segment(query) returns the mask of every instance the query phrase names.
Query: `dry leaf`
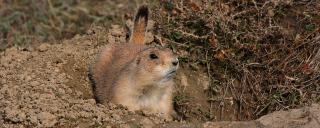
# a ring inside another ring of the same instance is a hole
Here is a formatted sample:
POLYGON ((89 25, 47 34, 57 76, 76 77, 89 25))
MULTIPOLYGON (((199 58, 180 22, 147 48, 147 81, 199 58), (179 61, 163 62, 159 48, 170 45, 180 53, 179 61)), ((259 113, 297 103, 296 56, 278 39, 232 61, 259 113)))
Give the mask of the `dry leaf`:
POLYGON ((212 48, 216 48, 217 46, 218 41, 215 37, 214 35, 213 35, 209 37, 209 43, 212 48))
POLYGON ((190 2, 189 5, 193 11, 200 11, 200 7, 194 2, 190 2))
POLYGON ((225 52, 224 54, 223 50, 219 51, 216 55, 215 53, 214 58, 219 59, 217 60, 223 61, 225 58, 225 52))

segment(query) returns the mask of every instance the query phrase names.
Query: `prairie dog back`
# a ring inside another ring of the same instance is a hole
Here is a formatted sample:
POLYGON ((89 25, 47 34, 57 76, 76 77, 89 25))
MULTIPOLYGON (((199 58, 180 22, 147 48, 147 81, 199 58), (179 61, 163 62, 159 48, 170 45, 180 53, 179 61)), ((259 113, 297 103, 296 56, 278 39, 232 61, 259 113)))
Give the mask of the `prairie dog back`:
POLYGON ((111 100, 110 98, 112 95, 111 88, 121 71, 125 68, 126 64, 133 60, 137 54, 137 53, 146 48, 147 47, 143 45, 129 44, 108 44, 105 49, 101 52, 97 59, 95 64, 93 65, 92 74, 91 72, 95 85, 94 89, 94 93, 96 100, 100 103, 104 103, 111 100))
POLYGON ((150 46, 145 45, 145 36, 149 10, 145 5, 139 8, 134 20, 134 25, 130 39, 128 43, 120 44, 108 44, 104 50, 100 54, 93 65, 90 73, 92 77, 93 91, 95 98, 98 103, 105 104, 109 102, 113 102, 117 104, 121 104, 125 106, 130 110, 145 110, 154 113, 162 113, 166 119, 171 117, 169 116, 173 113, 172 100, 172 94, 173 84, 172 77, 178 68, 178 59, 172 52, 170 49, 150 46))

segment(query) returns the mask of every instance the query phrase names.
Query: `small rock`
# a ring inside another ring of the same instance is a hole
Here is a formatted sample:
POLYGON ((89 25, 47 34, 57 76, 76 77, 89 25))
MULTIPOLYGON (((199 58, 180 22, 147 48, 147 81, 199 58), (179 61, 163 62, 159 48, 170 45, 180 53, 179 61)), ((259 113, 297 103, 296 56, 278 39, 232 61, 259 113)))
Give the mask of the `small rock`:
POLYGON ((119 120, 121 120, 121 117, 117 114, 113 113, 112 116, 112 118, 118 121, 119 120))
POLYGON ((11 121, 17 123, 17 122, 21 122, 25 120, 26 118, 26 117, 25 113, 20 110, 16 109, 6 109, 5 112, 7 117, 6 118, 11 121))
POLYGON ((151 128, 155 126, 155 125, 150 119, 146 118, 145 118, 141 120, 140 124, 145 128, 151 128))
POLYGON ((125 36, 121 36, 120 38, 119 36, 119 42, 122 43, 126 43, 126 41, 127 41, 125 36))
POLYGON ((28 81, 32 80, 32 77, 30 75, 26 75, 28 76, 25 76, 25 80, 28 81))
POLYGON ((48 112, 42 112, 38 114, 38 119, 42 125, 42 126, 46 127, 50 127, 54 126, 57 122, 57 117, 54 115, 48 112))
POLYGON ((111 26, 112 28, 110 31, 111 35, 116 36, 120 36, 125 34, 123 32, 119 25, 113 25, 111 26))
POLYGON ((119 36, 123 35, 123 32, 121 30, 117 29, 112 29, 111 31, 111 35, 115 36, 119 36))
POLYGON ((117 29, 121 28, 120 25, 111 25, 112 30, 113 29, 117 29))
POLYGON ((93 44, 92 41, 88 40, 86 40, 82 43, 88 46, 91 46, 93 44))
POLYGON ((96 103, 95 99, 88 99, 88 103, 93 105, 97 104, 96 103))
POLYGON ((130 128, 130 125, 128 124, 120 124, 120 128, 130 128))
POLYGON ((34 113, 30 113, 32 114, 29 114, 28 120, 33 124, 38 124, 38 120, 36 115, 34 113))
POLYGON ((73 39, 77 39, 76 40, 81 38, 82 37, 78 34, 76 34, 73 38, 73 39))
POLYGON ((38 51, 43 52, 47 51, 48 50, 50 45, 46 43, 41 44, 38 48, 38 51))
POLYGON ((107 35, 108 44, 109 43, 116 43, 115 39, 116 38, 111 35, 107 35))
POLYGON ((58 88, 58 94, 63 95, 65 94, 65 90, 61 88, 58 88))

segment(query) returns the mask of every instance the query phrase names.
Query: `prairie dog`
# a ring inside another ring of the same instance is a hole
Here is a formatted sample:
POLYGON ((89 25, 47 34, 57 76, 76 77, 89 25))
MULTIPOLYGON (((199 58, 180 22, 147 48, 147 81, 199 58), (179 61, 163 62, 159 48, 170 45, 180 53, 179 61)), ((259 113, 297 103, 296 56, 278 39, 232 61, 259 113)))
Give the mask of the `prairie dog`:
POLYGON ((134 20, 134 25, 131 37, 128 43, 118 44, 108 44, 104 50, 100 54, 90 72, 92 84, 94 82, 93 91, 95 98, 98 103, 105 104, 109 102, 109 101, 117 104, 121 104, 127 107, 128 109, 133 111, 138 110, 142 110, 154 113, 161 113, 166 119, 171 119, 171 116, 174 112, 172 104, 172 100, 173 82, 172 77, 178 68, 178 58, 174 55, 170 49, 150 46, 144 44, 146 29, 148 18, 148 8, 144 5, 139 8, 134 20))

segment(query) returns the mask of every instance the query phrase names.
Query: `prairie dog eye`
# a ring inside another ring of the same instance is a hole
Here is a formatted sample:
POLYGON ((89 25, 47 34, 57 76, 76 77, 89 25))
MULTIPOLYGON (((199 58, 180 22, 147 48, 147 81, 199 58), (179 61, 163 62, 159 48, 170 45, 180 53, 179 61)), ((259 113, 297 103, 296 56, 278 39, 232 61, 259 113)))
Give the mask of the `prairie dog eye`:
POLYGON ((152 59, 158 59, 158 56, 156 54, 152 53, 149 55, 150 59, 154 60, 152 59))

